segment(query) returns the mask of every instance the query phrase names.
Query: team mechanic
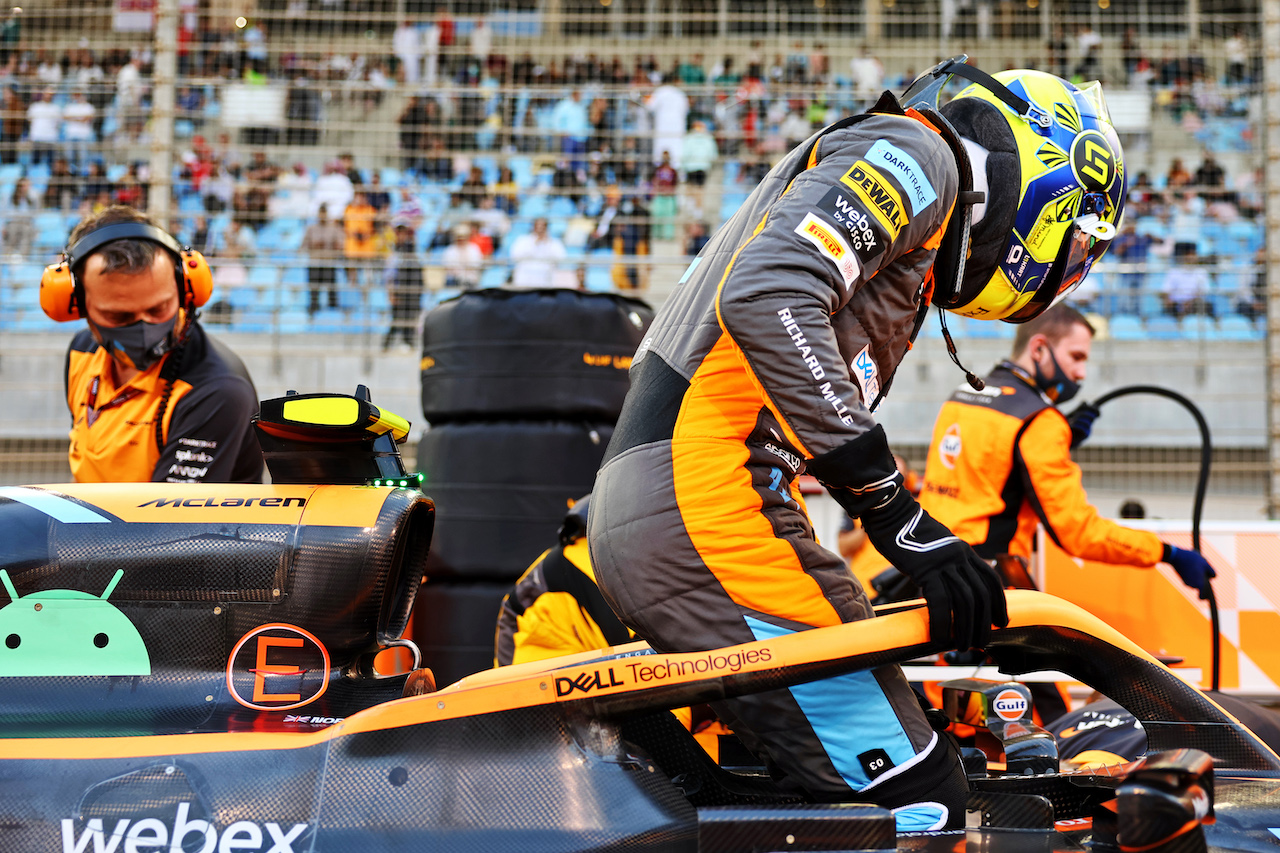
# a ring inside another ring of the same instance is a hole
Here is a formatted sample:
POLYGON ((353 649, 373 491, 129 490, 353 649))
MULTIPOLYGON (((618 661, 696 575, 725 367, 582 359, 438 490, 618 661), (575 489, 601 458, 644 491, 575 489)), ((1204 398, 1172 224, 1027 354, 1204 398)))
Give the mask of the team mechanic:
MULTIPOLYGON (((922 587, 933 639, 965 648, 984 645, 993 625, 1008 624, 1002 587, 993 569, 921 508, 903 487, 883 430, 871 417, 931 303, 982 319, 1026 321, 1075 287, 1113 237, 1123 202, 1121 151, 1097 88, 1085 91, 1038 71, 1011 71, 992 79, 958 59, 931 69, 904 97, 908 112, 887 92, 869 113, 831 125, 785 156, 693 262, 640 345, 631 370, 631 387, 593 492, 588 542, 598 581, 615 612, 660 652, 707 650, 871 617, 867 596, 839 557, 819 547, 794 480, 807 467, 853 517, 860 517, 874 546, 922 587), (952 74, 977 80, 938 112, 926 106, 952 74), (971 210, 988 193, 987 215, 972 230, 972 252, 966 252, 971 210), (1062 218, 1041 216, 1047 205, 1062 218)), ((816 800, 871 800, 894 810, 900 830, 962 826, 966 781, 952 744, 933 731, 897 666, 713 704, 722 720, 816 800)))
POLYGON ((227 347, 209 338, 196 319, 196 310, 208 300, 213 286, 208 264, 200 254, 184 247, 140 212, 125 206, 113 206, 79 223, 70 234, 62 262, 47 267, 41 281, 40 306, 56 321, 84 318, 89 326, 72 338, 65 367, 66 398, 72 419, 69 458, 72 474, 77 482, 262 482, 263 459, 249 421, 257 411, 257 395, 243 363, 227 347))
POLYGON ((1005 553, 1028 559, 1032 554, 1035 528, 1039 521, 1056 544, 1074 557, 1148 568, 1163 560, 1174 568, 1185 584, 1207 599, 1209 579, 1217 574, 1198 552, 1162 543, 1154 533, 1124 527, 1101 517, 1087 499, 1080 470, 1069 453, 1088 436, 1099 410, 1086 402, 1066 417, 1056 408, 1076 395, 1085 377, 1095 328, 1074 308, 1061 303, 1018 329, 1009 359, 1000 363, 986 378, 983 391, 961 386, 940 409, 932 437, 920 501, 922 508, 971 545, 980 556, 991 559, 1005 553))

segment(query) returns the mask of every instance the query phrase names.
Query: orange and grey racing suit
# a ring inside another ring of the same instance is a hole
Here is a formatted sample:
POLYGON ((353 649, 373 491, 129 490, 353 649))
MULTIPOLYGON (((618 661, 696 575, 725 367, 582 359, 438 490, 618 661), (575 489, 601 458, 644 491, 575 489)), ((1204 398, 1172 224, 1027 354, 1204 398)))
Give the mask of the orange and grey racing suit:
MULTIPOLYGON (((865 437, 880 442, 891 475, 896 476, 887 445, 869 410, 884 392, 924 313, 936 250, 956 199, 959 181, 956 155, 935 129, 886 98, 868 115, 838 123, 795 149, 776 166, 688 268, 637 351, 631 371, 632 386, 594 489, 589 534, 591 556, 602 591, 622 620, 659 651, 707 650, 872 617, 867 597, 841 558, 819 546, 795 481, 806 465, 865 437)), ((899 669, 891 666, 712 704, 720 717, 752 747, 818 800, 866 798, 891 807, 924 800, 948 803, 954 820, 965 789, 949 744, 932 730, 899 669)))

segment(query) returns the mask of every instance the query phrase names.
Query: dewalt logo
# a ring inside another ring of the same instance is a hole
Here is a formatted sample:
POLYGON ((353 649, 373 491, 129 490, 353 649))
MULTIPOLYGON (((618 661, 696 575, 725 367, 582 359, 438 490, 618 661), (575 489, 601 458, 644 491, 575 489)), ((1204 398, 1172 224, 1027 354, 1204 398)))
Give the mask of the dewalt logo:
POLYGON ((888 183, 878 171, 864 161, 860 160, 841 178, 841 182, 854 191, 867 205, 870 211, 890 233, 890 240, 895 239, 899 233, 904 222, 901 197, 888 183))

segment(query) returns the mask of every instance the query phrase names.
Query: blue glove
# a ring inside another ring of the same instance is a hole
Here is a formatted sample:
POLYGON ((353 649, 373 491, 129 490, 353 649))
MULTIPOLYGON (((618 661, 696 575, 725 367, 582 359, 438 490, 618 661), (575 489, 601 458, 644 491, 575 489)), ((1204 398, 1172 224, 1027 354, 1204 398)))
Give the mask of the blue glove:
POLYGON ((1084 442, 1089 436, 1094 423, 1101 413, 1098 407, 1088 402, 1083 402, 1066 416, 1072 435, 1070 447, 1075 448, 1084 442))
POLYGON ((1184 583, 1190 588, 1198 590, 1200 600, 1208 600, 1210 592, 1210 579, 1216 576, 1216 572, 1203 556, 1198 551, 1178 548, 1165 543, 1162 561, 1172 566, 1184 583))

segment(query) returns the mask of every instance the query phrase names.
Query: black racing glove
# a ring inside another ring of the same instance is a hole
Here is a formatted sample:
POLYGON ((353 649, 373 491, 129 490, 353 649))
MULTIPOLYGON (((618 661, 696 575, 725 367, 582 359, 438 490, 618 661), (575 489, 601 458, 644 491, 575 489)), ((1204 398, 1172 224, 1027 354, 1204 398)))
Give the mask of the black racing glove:
POLYGON ((1090 435, 1094 423, 1101 413, 1098 407, 1086 401, 1081 404, 1065 416, 1071 430, 1072 437, 1070 447, 1075 448, 1082 444, 1090 435))
POLYGON ((927 604, 932 641, 952 644, 962 650, 985 645, 990 637, 992 625, 1007 626, 1008 618, 1003 586, 994 569, 974 553, 973 549, 925 512, 903 486, 880 425, 831 452, 812 459, 807 467, 851 516, 860 517, 871 542, 881 554, 919 586, 927 604))

